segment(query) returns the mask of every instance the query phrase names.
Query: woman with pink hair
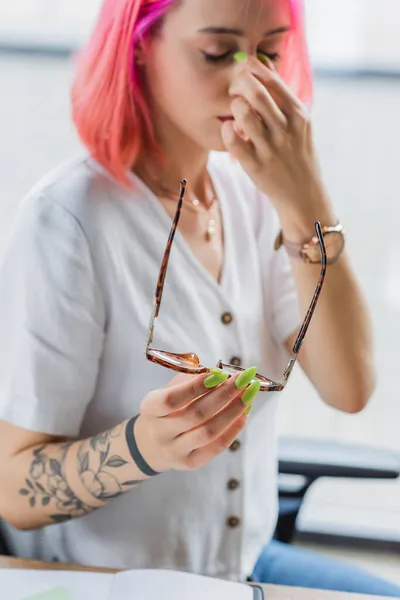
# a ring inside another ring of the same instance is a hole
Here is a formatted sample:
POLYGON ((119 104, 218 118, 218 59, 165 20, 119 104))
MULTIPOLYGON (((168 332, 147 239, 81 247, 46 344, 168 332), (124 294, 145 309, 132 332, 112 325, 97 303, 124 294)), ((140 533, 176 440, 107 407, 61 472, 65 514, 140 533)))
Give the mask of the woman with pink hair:
POLYGON ((94 31, 78 59, 72 94, 73 118, 86 153, 47 175, 22 203, 0 270, 0 509, 11 547, 21 556, 119 568, 171 568, 214 576, 395 595, 394 585, 272 541, 277 515, 276 408, 312 322, 298 361, 326 403, 335 409, 355 414, 365 406, 374 386, 370 324, 365 304, 344 249, 344 235, 319 171, 307 108, 313 95, 300 0, 104 0, 94 31))

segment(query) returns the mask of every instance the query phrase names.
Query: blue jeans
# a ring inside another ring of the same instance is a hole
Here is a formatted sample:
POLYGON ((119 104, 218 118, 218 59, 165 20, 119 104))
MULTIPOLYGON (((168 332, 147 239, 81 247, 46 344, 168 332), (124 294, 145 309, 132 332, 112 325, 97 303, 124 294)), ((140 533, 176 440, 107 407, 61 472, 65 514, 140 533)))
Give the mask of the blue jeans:
POLYGON ((369 574, 356 567, 334 560, 323 555, 308 551, 275 541, 272 541, 263 551, 259 558, 251 577, 255 582, 300 587, 385 596, 400 598, 400 588, 396 585, 369 574))

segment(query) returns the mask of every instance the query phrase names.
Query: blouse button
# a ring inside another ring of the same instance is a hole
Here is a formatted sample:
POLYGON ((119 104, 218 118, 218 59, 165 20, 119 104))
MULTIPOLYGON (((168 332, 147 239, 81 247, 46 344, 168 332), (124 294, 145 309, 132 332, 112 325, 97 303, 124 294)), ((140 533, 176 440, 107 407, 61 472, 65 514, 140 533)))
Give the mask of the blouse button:
POLYGON ((230 479, 227 484, 228 489, 232 491, 236 490, 240 486, 240 482, 236 479, 230 479))
POLYGON ((228 527, 233 529, 238 527, 239 526, 241 522, 239 518, 240 517, 232 516, 227 519, 227 525, 228 527))
POLYGON ((230 363, 231 365, 236 366, 241 366, 242 362, 241 358, 235 356, 231 358, 230 363))
POLYGON ((231 313, 229 312, 224 312, 221 317, 222 323, 226 325, 230 324, 233 320, 233 317, 231 313))
POLYGON ((229 448, 231 450, 229 451, 235 452, 240 449, 241 446, 241 442, 238 440, 234 440, 229 448))

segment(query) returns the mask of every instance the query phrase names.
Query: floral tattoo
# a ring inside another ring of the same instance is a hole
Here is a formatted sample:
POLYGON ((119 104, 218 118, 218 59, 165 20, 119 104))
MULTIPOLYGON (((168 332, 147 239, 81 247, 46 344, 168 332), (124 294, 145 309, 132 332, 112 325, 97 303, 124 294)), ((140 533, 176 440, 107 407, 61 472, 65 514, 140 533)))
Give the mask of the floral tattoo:
MULTIPOLYGON (((53 522, 58 523, 83 516, 93 511, 95 508, 78 497, 71 488, 67 478, 65 466, 67 454, 73 442, 69 442, 61 445, 60 454, 56 459, 53 455, 54 449, 50 456, 46 451, 50 446, 45 445, 33 451, 33 458, 30 466, 29 475, 25 480, 25 486, 18 491, 22 496, 26 496, 30 506, 33 508, 38 506, 49 507, 50 517, 53 522)), ((118 426, 110 431, 93 436, 88 440, 80 443, 77 454, 77 472, 82 484, 92 497, 103 502, 118 497, 140 482, 136 481, 122 481, 118 474, 118 470, 129 463, 121 456, 114 454, 110 456, 111 442, 122 434, 122 426, 118 426)))

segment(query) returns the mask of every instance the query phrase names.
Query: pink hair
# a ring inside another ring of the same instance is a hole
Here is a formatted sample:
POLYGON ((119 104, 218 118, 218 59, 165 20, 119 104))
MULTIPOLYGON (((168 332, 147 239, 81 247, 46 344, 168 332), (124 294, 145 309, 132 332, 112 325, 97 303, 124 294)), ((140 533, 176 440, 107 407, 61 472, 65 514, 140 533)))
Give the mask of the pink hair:
POLYGON ((303 0, 290 0, 292 16, 292 30, 288 38, 287 46, 281 73, 282 78, 291 88, 301 101, 310 107, 313 97, 313 80, 311 67, 309 59, 308 49, 305 32, 303 4, 303 0))
MULTIPOLYGON (((72 114, 79 136, 93 157, 124 185, 130 185, 126 173, 133 166, 144 149, 161 158, 162 153, 155 139, 150 112, 139 70, 134 61, 134 54, 138 44, 148 36, 176 0, 103 0, 103 4, 91 38, 79 56, 74 84, 72 88, 72 114)), ((301 100, 309 104, 312 98, 312 78, 303 23, 302 0, 289 0, 292 8, 293 29, 288 39, 288 45, 282 68, 282 76, 301 100)))

